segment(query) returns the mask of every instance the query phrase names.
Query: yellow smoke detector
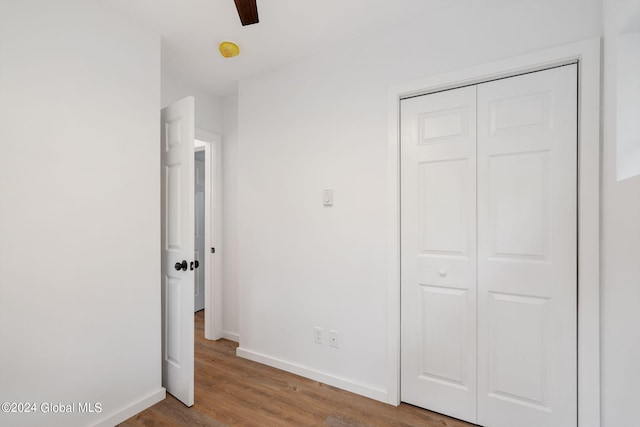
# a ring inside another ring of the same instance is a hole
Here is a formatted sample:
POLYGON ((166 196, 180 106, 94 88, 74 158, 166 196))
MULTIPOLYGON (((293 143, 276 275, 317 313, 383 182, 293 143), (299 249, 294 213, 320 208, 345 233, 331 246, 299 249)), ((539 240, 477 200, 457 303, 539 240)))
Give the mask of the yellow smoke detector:
POLYGON ((225 41, 219 44, 219 50, 222 56, 226 58, 234 57, 240 54, 240 50, 239 48, 235 43, 227 41, 225 41))

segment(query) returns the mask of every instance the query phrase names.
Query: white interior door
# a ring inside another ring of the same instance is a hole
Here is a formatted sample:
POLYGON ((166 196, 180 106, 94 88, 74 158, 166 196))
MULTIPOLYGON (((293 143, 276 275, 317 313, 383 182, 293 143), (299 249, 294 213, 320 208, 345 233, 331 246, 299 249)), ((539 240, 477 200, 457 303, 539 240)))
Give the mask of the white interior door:
POLYGON ((577 425, 577 78, 577 65, 571 65, 478 85, 478 424, 494 427, 568 427, 577 425))
POLYGON ((205 191, 205 150, 195 152, 195 177, 195 219, 194 223, 195 231, 195 242, 194 259, 199 261, 199 267, 195 269, 195 280, 194 309, 196 312, 205 308, 205 272, 207 260, 205 249, 205 204, 206 200, 205 191))
POLYGON ((161 168, 162 196, 161 222, 162 268, 162 353, 163 385, 167 391, 188 406, 193 406, 194 399, 194 271, 190 269, 194 248, 194 98, 188 97, 163 109, 161 115, 161 168))
POLYGON ((476 136, 476 87, 467 87, 401 101, 401 249, 402 253, 401 266, 401 398, 405 402, 474 422, 476 417, 476 136))

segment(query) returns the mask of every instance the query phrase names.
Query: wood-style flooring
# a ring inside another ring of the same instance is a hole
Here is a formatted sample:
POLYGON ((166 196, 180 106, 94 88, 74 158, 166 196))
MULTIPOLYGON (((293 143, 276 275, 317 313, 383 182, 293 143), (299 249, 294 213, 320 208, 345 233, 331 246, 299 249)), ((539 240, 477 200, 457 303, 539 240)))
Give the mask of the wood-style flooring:
POLYGON ((209 341, 204 339, 204 311, 195 314, 195 405, 189 409, 170 395, 163 401, 122 423, 122 427, 183 426, 210 426, 214 427, 233 426, 253 427, 290 426, 367 427, 371 426, 426 427, 470 427, 474 425, 405 404, 395 407, 283 371, 240 358, 235 355, 237 344, 227 340, 209 341))

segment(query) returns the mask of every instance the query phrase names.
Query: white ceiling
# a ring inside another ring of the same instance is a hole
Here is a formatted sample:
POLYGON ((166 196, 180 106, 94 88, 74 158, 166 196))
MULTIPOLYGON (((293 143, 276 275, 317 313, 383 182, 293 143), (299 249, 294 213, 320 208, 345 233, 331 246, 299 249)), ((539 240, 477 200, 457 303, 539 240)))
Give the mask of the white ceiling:
POLYGON ((257 0, 260 23, 242 28, 237 14, 233 0, 102 0, 107 4, 128 15, 162 35, 162 63, 163 71, 184 79, 217 95, 226 95, 234 92, 240 79, 280 65, 293 59, 326 49, 336 48, 341 42, 363 36, 452 4, 454 0, 257 0), (217 50, 219 43, 225 40, 233 41, 240 46, 241 53, 238 57, 226 59, 221 57, 217 50))

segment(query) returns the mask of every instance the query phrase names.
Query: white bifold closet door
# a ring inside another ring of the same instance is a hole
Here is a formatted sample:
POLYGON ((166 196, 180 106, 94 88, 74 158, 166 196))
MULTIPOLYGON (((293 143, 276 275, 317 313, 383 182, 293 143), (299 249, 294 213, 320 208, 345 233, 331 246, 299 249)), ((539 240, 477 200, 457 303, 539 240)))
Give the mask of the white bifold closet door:
POLYGON ((577 79, 577 65, 571 65, 401 101, 401 143, 402 357, 401 400, 488 427, 565 427, 577 425, 577 79))
POLYGON ((401 399, 405 402, 470 421, 476 418, 476 230, 476 88, 472 86, 405 100, 401 102, 402 155, 401 172, 401 275, 402 279, 401 298, 401 399))

